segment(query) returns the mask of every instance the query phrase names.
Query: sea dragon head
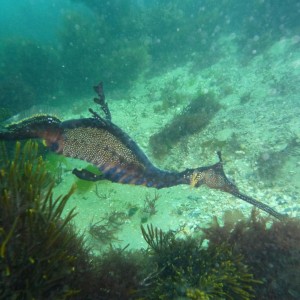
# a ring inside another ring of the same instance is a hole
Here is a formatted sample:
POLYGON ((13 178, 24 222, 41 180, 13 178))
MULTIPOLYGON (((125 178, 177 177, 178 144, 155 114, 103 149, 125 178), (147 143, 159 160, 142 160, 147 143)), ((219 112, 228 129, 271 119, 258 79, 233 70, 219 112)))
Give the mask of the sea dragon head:
POLYGON ((231 194, 235 194, 239 192, 239 191, 235 184, 227 178, 223 168, 223 163, 220 150, 217 154, 219 159, 217 163, 211 166, 203 167, 198 168, 193 170, 193 172, 190 177, 190 183, 192 187, 198 187, 204 184, 210 188, 220 190, 231 194))
POLYGON ((227 177, 224 171, 223 167, 223 163, 220 150, 219 152, 217 152, 219 158, 219 162, 211 166, 205 167, 201 167, 193 170, 192 174, 190 176, 190 182, 191 186, 195 187, 199 187, 203 184, 210 188, 220 190, 224 192, 228 193, 245 201, 261 209, 279 219, 284 219, 286 216, 277 212, 269 206, 255 199, 240 192, 236 185, 231 181, 227 177))

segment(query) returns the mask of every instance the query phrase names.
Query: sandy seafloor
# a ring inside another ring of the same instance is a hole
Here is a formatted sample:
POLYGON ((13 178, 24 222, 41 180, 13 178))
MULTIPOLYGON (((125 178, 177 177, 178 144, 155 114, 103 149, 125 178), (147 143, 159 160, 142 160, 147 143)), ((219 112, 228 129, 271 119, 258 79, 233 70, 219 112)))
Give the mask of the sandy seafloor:
MULTIPOLYGON (((181 171, 185 169, 214 164, 217 160, 214 145, 222 144, 222 152, 225 163, 225 171, 235 182, 241 191, 269 205, 278 211, 294 217, 300 217, 300 46, 300 37, 280 40, 263 53, 254 53, 251 60, 243 64, 236 59, 235 50, 230 41, 224 41, 224 58, 208 68, 196 69, 192 62, 151 78, 143 76, 123 94, 112 94, 106 89, 106 95, 112 115, 112 120, 133 138, 156 166, 165 169, 181 171), (149 137, 158 131, 187 105, 198 91, 215 93, 223 107, 204 130, 185 139, 172 149, 165 159, 159 161, 150 156, 149 137), (271 153, 286 149, 290 151, 282 151, 282 163, 271 181, 258 176, 258 156, 268 163, 271 153), (166 89, 182 95, 182 102, 163 113, 154 112, 154 108, 162 102, 161 96, 166 89), (292 139, 296 147, 288 147, 292 139), (244 97, 248 97, 247 101, 240 101, 244 97)), ((195 189, 183 185, 159 190, 138 186, 124 185, 102 180, 91 185, 87 191, 77 190, 68 203, 66 212, 75 206, 78 213, 73 222, 80 232, 85 232, 88 242, 96 252, 109 246, 109 243, 104 244, 92 238, 89 233, 90 225, 100 221, 114 211, 124 213, 112 244, 116 247, 123 247, 130 243, 129 248, 140 248, 146 246, 140 231, 141 220, 145 215, 143 209, 145 196, 153 198, 157 191, 160 196, 156 204, 157 212, 146 221, 164 230, 180 230, 182 235, 189 235, 210 223, 214 215, 221 220, 224 211, 239 208, 248 216, 253 206, 228 194, 202 187, 195 189), (134 215, 128 216, 130 206, 139 208, 134 215)), ((62 182, 54 189, 57 195, 66 193, 72 184, 78 180, 70 172, 75 167, 85 167, 87 164, 74 159, 68 159, 62 163, 62 182)), ((87 107, 97 108, 91 99, 74 99, 73 107, 65 107, 65 119, 85 117, 89 116, 87 107)))

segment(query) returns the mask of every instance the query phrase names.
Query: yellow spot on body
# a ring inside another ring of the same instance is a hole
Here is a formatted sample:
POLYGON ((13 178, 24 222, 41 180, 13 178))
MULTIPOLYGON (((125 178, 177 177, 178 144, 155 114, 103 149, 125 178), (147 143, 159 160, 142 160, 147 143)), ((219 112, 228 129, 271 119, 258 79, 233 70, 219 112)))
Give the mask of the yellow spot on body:
POLYGON ((194 171, 190 179, 190 185, 193 189, 197 184, 198 182, 204 178, 204 176, 203 172, 200 172, 194 171))

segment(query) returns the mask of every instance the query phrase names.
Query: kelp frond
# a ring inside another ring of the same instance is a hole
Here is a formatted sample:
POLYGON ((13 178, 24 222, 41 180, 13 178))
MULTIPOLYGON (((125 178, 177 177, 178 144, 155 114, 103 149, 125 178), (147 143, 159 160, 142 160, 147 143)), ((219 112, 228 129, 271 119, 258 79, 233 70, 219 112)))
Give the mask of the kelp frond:
POLYGON ((141 227, 143 237, 148 244, 152 252, 152 259, 150 264, 156 266, 157 270, 154 274, 150 273, 143 282, 148 283, 143 287, 147 289, 147 299, 201 299, 205 300, 214 299, 241 299, 248 300, 254 298, 254 286, 263 282, 255 279, 244 262, 243 257, 232 252, 230 245, 225 243, 214 248, 208 246, 207 248, 202 247, 202 239, 191 238, 191 237, 184 239, 176 238, 176 234, 172 231, 166 232, 147 224, 147 228, 141 227))
POLYGON ((164 244, 165 240, 165 235, 162 230, 157 228, 157 227, 154 228, 152 224, 148 225, 147 223, 147 229, 145 229, 145 227, 141 225, 141 230, 143 237, 151 249, 155 251, 156 252, 158 252, 163 249, 164 244))
POLYGON ((30 141, 23 146, 17 141, 13 157, 11 160, 3 143, 0 149, 1 158, 0 163, 0 292, 0 298, 43 298, 50 295, 54 295, 60 290, 59 296, 63 299, 62 289, 68 294, 75 292, 60 281, 65 275, 73 272, 77 254, 73 250, 81 246, 82 240, 78 239, 70 224, 75 214, 73 209, 63 217, 63 212, 67 202, 74 191, 73 186, 67 194, 54 199, 53 194, 54 181, 47 173, 43 159, 38 154, 38 144, 30 141))

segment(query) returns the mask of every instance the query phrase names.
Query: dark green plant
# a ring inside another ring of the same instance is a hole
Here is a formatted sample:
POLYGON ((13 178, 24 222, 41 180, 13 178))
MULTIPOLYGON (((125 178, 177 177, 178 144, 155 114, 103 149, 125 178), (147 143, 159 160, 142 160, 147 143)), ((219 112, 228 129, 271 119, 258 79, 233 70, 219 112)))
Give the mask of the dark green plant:
POLYGON ((109 32, 110 36, 117 36, 122 39, 126 34, 126 38, 130 40, 136 36, 138 31, 142 29, 140 26, 142 25, 141 23, 143 16, 141 15, 142 11, 141 8, 130 0, 99 1, 97 0, 72 0, 75 2, 81 2, 85 4, 94 14, 104 21, 105 25, 109 32))
MULTIPOLYGON (((127 48, 127 43, 134 41, 147 46, 147 51, 151 58, 151 69, 161 72, 163 67, 178 66, 192 60, 195 66, 194 70, 198 72, 199 68, 211 65, 228 53, 233 48, 237 48, 236 56, 240 56, 244 62, 249 62, 255 52, 262 53, 264 49, 283 36, 295 36, 299 27, 298 16, 298 0, 289 0, 287 6, 281 1, 267 0, 259 3, 255 1, 239 2, 232 0, 223 1, 211 0, 203 0, 200 5, 198 0, 186 0, 142 1, 141 5, 129 0, 104 1, 90 0, 73 0, 85 4, 90 10, 102 20, 104 24, 103 28, 107 33, 108 42, 105 46, 112 51, 116 49, 110 41, 119 41, 120 48, 127 48), (228 36, 231 40, 225 41, 228 36)), ((135 51, 133 46, 131 50, 135 51)))
POLYGON ((109 224, 105 223, 101 222, 103 221, 97 221, 99 222, 92 223, 89 227, 88 231, 89 233, 95 241, 99 242, 102 245, 110 244, 114 241, 118 241, 118 240, 115 236, 117 229, 115 228, 110 228, 109 224))
POLYGON ((149 224, 146 229, 142 226, 142 233, 149 246, 152 256, 152 264, 157 265, 156 273, 151 277, 144 284, 148 286, 146 299, 225 299, 249 299, 253 298, 254 292, 254 286, 260 282, 255 280, 244 262, 241 255, 234 255, 229 245, 227 244, 206 248, 202 247, 202 241, 195 238, 180 239, 175 237, 175 233, 170 231, 165 233, 149 224))
POLYGON ((110 246, 113 242, 120 241, 116 236, 117 232, 119 231, 121 226, 124 225, 126 219, 128 219, 128 215, 124 212, 118 211, 113 211, 109 213, 108 213, 98 221, 96 222, 92 222, 89 227, 88 231, 91 236, 95 242, 97 242, 100 247, 104 245, 110 244, 110 246))
POLYGON ((270 219, 260 216, 258 211, 253 210, 250 218, 244 218, 236 222, 225 222, 224 226, 220 226, 216 218, 213 226, 202 230, 205 232, 204 238, 209 240, 209 247, 217 248, 225 243, 230 244, 233 250, 233 254, 237 256, 242 255, 246 264, 250 267, 255 277, 263 280, 264 284, 256 287, 255 292, 256 297, 260 299, 298 299, 300 294, 299 284, 300 272, 300 223, 299 219, 286 219, 282 221, 273 220, 272 225, 268 224, 270 219))
POLYGON ((12 114, 10 110, 4 107, 0 107, 0 122, 1 122, 7 119, 12 116, 12 114))
POLYGON ((215 100, 214 95, 210 94, 201 94, 195 99, 191 101, 189 105, 185 108, 183 112, 173 118, 171 122, 164 127, 157 133, 151 136, 149 141, 152 151, 153 155, 158 158, 163 158, 170 150, 175 145, 183 138, 190 135, 201 131, 208 125, 211 120, 221 107, 219 103, 215 100))
POLYGON ((15 114, 20 111, 27 109, 34 105, 38 103, 38 98, 33 87, 27 84, 22 79, 18 78, 10 77, 7 76, 5 80, 1 81, 0 86, 0 102, 3 107, 8 110, 13 114, 15 114))
POLYGON ((145 197, 144 202, 143 213, 145 213, 149 215, 149 217, 156 214, 157 212, 156 204, 159 198, 160 198, 160 194, 157 192, 156 191, 152 197, 151 196, 150 194, 146 194, 145 197))
POLYGON ((3 144, 1 149, 0 164, 0 299, 129 299, 135 294, 144 271, 141 261, 141 251, 136 254, 115 249, 111 249, 100 257, 93 256, 84 244, 83 237, 76 234, 70 222, 74 216, 74 209, 65 214, 63 211, 68 200, 74 190, 74 187, 64 196, 53 198, 53 189, 54 181, 46 171, 44 161, 39 157, 37 144, 28 141, 23 148, 17 143, 14 156, 11 160, 3 144))
POLYGON ((73 299, 83 300, 81 299, 90 300, 98 299, 105 300, 117 300, 122 299, 126 300, 133 299, 145 299, 142 292, 142 298, 139 297, 140 283, 146 276, 147 268, 147 256, 142 251, 131 251, 127 249, 128 245, 123 248, 111 248, 99 257, 93 257, 89 270, 80 281, 81 293, 82 294, 76 295, 73 299))
POLYGON ((86 252, 82 246, 82 237, 78 239, 69 222, 74 216, 74 210, 72 210, 63 217, 63 210, 74 189, 70 190, 68 194, 53 199, 53 182, 46 172, 42 158, 37 156, 37 144, 28 141, 22 149, 19 142, 16 146, 14 158, 10 160, 3 146, 1 151, 0 174, 0 299, 51 299, 55 298, 64 299, 68 296, 78 292, 72 285, 77 267, 82 263, 78 261, 78 256, 86 252))
POLYGON ((15 112, 27 109, 33 105, 44 103, 51 97, 57 96, 57 90, 59 89, 60 75, 59 71, 60 67, 58 53, 55 49, 37 43, 29 40, 11 39, 1 41, 0 54, 1 63, 0 78, 0 99, 1 105, 15 112))
POLYGON ((79 14, 75 12, 67 13, 64 19, 63 27, 59 37, 61 45, 61 62, 63 66, 63 81, 64 89, 70 94, 77 95, 90 93, 89 87, 95 85, 95 78, 101 77, 108 87, 118 89, 126 87, 142 73, 149 63, 149 58, 146 45, 140 43, 139 35, 135 34, 131 38, 128 30, 124 36, 118 30, 115 32, 108 19, 104 17, 96 10, 83 14, 79 14))

